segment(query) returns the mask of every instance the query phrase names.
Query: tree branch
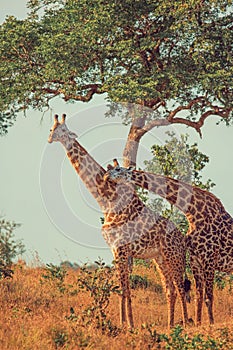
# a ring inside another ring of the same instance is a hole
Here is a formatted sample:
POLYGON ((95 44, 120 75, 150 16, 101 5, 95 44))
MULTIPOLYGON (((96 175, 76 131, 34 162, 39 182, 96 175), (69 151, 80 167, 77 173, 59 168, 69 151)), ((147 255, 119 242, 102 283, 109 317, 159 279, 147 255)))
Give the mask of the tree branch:
POLYGON ((101 94, 105 92, 99 88, 102 86, 98 84, 88 84, 83 86, 79 89, 82 91, 84 91, 88 90, 85 95, 75 95, 73 96, 64 94, 64 100, 67 101, 71 99, 78 101, 87 102, 89 102, 92 98, 94 94, 101 94))
MULTIPOLYGON (((149 121, 146 125, 146 116, 137 119, 141 122, 139 123, 136 118, 133 122, 127 139, 139 143, 142 136, 155 127, 166 126, 172 124, 182 124, 195 129, 199 134, 201 138, 202 136, 201 130, 207 118, 213 115, 216 115, 226 119, 230 116, 231 109, 224 109, 218 106, 214 106, 209 103, 204 96, 201 96, 196 98, 191 101, 185 106, 180 106, 170 112, 166 118, 159 118, 149 121), (185 110, 190 110, 196 103, 202 103, 202 106, 208 106, 210 109, 204 112, 197 121, 193 121, 180 117, 175 117, 178 113, 185 110)), ((161 106, 165 106, 163 102, 157 104, 156 110, 161 106)), ((136 161, 134 155, 133 162, 134 164, 136 161)), ((129 163, 129 158, 125 162, 129 163)), ((132 163, 132 158, 130 162, 132 163)), ((126 146, 129 148, 129 145, 126 146)))
POLYGON ((199 96, 201 97, 198 97, 189 102, 187 106, 184 106, 182 105, 178 107, 174 110, 170 112, 167 118, 168 121, 173 122, 174 118, 180 111, 189 110, 196 104, 205 101, 205 97, 203 96, 199 96))
MULTIPOLYGON (((49 87, 45 87, 41 90, 46 93, 54 95, 54 96, 63 95, 64 102, 65 101, 74 100, 76 101, 89 102, 92 98, 94 94, 101 94, 105 91, 98 89, 102 86, 99 84, 86 84, 88 85, 84 85, 77 89, 81 92, 86 90, 86 93, 82 95, 83 94, 74 94, 72 95, 67 93, 64 88, 55 88, 53 89, 49 87)), ((65 85, 65 82, 59 81, 55 80, 57 81, 53 81, 53 83, 57 83, 61 85, 65 85)))
POLYGON ((177 123, 186 125, 193 128, 199 133, 200 137, 202 137, 202 134, 201 129, 203 126, 207 118, 212 115, 216 115, 226 119, 230 116, 230 112, 231 110, 232 109, 228 108, 225 109, 218 106, 214 106, 209 103, 204 96, 201 96, 193 100, 186 106, 180 106, 175 109, 175 110, 170 112, 167 118, 168 121, 173 124, 173 123, 177 123), (175 117, 180 111, 189 110, 193 107, 193 105, 200 102, 209 107, 210 109, 204 112, 200 117, 198 121, 193 121, 183 118, 179 117, 175 117))

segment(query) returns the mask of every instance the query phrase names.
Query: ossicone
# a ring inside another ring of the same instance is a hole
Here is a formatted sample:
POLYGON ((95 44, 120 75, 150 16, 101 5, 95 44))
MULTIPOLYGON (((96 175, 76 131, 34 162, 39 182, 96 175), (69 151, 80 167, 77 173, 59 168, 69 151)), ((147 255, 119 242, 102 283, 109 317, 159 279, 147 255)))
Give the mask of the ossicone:
POLYGON ((66 115, 67 114, 62 114, 61 124, 62 122, 62 124, 65 123, 66 115))
MULTIPOLYGON (((67 114, 62 114, 61 120, 61 124, 65 123, 66 115, 67 114)), ((59 119, 58 121, 59 116, 56 114, 55 113, 54 119, 55 123, 59 123, 59 119)))

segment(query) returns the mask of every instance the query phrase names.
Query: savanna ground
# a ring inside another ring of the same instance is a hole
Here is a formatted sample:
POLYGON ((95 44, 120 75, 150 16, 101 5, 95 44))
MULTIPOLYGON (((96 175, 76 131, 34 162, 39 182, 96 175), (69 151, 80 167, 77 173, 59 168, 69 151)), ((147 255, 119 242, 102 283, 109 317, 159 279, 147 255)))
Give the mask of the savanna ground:
MULTIPOLYGON (((167 331, 167 310, 165 296, 162 290, 160 280, 153 266, 146 266, 142 265, 134 266, 132 283, 134 288, 132 294, 135 323, 135 331, 120 328, 119 321, 119 291, 117 287, 118 283, 114 271, 100 262, 98 268, 66 269, 50 265, 43 267, 29 267, 19 263, 14 266, 14 277, 0 280, 0 350, 31 349, 35 350, 70 349, 190 349, 233 349, 233 291, 229 282, 221 282, 222 290, 215 285, 214 302, 215 325, 209 327, 205 307, 203 317, 203 323, 202 327, 189 326, 185 329, 178 325, 171 331, 167 331)), ((194 318, 194 290, 192 290, 192 303, 188 305, 189 317, 194 318)), ((176 305, 176 323, 182 318, 179 300, 176 305)))

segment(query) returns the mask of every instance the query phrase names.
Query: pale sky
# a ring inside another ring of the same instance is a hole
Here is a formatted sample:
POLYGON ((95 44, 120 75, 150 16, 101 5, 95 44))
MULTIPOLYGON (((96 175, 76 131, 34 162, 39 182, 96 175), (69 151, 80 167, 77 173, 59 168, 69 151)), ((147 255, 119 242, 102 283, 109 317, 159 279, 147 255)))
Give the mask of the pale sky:
MULTIPOLYGON (((48 144, 47 139, 53 120, 48 112, 41 123, 41 112, 29 111, 27 119, 20 115, 13 127, 9 129, 8 135, 0 138, 0 157, 1 161, 0 172, 0 196, 1 200, 0 212, 6 219, 15 221, 22 224, 21 228, 15 231, 16 238, 22 238, 27 250, 25 257, 28 262, 34 263, 34 258, 38 255, 42 263, 52 262, 59 263, 63 260, 80 263, 88 261, 92 262, 100 256, 107 262, 112 262, 112 255, 101 235, 100 212, 96 203, 82 185, 73 169, 65 157, 65 152, 61 144, 48 144)), ((68 119, 67 123, 71 130, 77 133, 79 137, 79 141, 103 167, 115 157, 120 159, 128 131, 127 127, 123 126, 120 119, 106 119, 103 112, 106 110, 104 98, 100 96, 87 104, 78 103, 74 104, 66 104, 58 99, 53 102, 53 113, 61 114, 66 112, 68 119)), ((190 133, 190 142, 198 142, 199 149, 210 157, 210 163, 205 167, 204 178, 211 178, 216 184, 212 192, 219 197, 230 214, 233 215, 233 188, 232 184, 233 174, 233 128, 222 125, 216 126, 217 117, 208 120, 203 130, 203 140, 193 130, 177 125, 175 130, 176 134, 185 133, 190 133)), ((150 157, 149 148, 156 143, 163 144, 165 138, 164 133, 165 129, 160 128, 143 138, 138 160, 138 165, 143 168, 143 160, 150 157)), ((26 0, 0 0, 1 7, 0 18, 1 23, 7 15, 14 15, 20 18, 24 18, 26 11, 26 0)))

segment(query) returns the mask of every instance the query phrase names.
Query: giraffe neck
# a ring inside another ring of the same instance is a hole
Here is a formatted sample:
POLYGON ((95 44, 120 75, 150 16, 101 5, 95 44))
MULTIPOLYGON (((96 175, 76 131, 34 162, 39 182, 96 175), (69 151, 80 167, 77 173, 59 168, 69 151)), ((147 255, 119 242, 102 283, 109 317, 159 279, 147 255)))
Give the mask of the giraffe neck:
POLYGON ((182 212, 184 213, 189 223, 189 232, 196 230, 202 231, 208 221, 214 222, 215 220, 217 226, 223 219, 225 222, 225 226, 233 227, 233 220, 229 214, 226 211, 220 200, 213 194, 208 191, 175 179, 161 175, 134 170, 131 174, 131 180, 134 184, 157 194, 168 201, 182 212))
POLYGON ((105 217, 105 223, 112 223, 113 219, 117 216, 119 220, 126 220, 128 213, 128 207, 132 200, 138 199, 135 191, 132 191, 131 186, 124 184, 120 186, 112 182, 108 182, 104 181, 105 169, 96 162, 91 156, 76 140, 72 139, 67 140, 62 142, 66 149, 68 157, 73 167, 78 174, 88 190, 93 196, 101 207, 105 217))
POLYGON ((74 139, 70 139, 69 137, 61 142, 65 148, 67 153, 67 157, 68 157, 73 167, 78 174, 88 190, 93 196, 97 201, 101 208, 101 209, 105 210, 106 204, 106 185, 103 180, 103 176, 106 170, 100 166, 81 145, 74 139))
POLYGON ((131 179, 136 185, 155 193, 165 199, 170 203, 186 214, 192 214, 192 208, 190 204, 193 200, 194 192, 193 186, 190 185, 178 180, 165 176, 152 173, 145 172, 134 170, 132 173, 132 177, 131 179))

